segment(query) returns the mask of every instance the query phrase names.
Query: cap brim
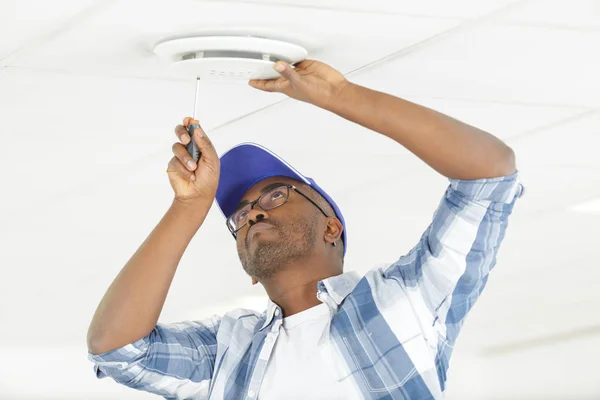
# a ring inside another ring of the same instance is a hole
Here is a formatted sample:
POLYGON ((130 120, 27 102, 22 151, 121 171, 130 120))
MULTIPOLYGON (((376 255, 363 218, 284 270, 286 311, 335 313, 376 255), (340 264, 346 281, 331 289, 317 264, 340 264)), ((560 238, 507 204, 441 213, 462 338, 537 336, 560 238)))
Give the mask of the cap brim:
POLYGON ((232 215, 246 191, 260 181, 273 176, 282 176, 298 180, 310 185, 309 180, 279 157, 267 149, 259 145, 251 143, 245 143, 236 146, 221 156, 220 163, 220 177, 216 197, 217 202, 225 217, 232 215))

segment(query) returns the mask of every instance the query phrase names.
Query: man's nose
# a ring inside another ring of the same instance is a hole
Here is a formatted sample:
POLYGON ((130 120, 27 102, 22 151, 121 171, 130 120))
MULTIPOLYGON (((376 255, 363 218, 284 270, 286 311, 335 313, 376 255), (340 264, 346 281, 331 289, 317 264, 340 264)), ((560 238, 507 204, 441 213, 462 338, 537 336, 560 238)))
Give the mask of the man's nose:
POLYGON ((249 226, 251 226, 256 223, 268 218, 268 214, 257 205, 248 213, 248 222, 249 226))

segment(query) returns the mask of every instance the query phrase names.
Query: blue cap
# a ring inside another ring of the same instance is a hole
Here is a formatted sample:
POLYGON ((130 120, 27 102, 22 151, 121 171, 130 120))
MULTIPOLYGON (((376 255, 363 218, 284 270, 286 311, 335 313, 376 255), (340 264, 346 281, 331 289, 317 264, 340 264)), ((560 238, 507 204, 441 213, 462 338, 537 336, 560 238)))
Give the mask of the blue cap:
POLYGON ((260 181, 273 176, 281 176, 291 178, 304 183, 316 191, 328 201, 343 226, 342 238, 344 245, 344 255, 347 249, 346 230, 344 218, 338 206, 333 200, 312 178, 306 177, 280 157, 264 147, 254 143, 242 143, 223 154, 220 159, 220 177, 216 197, 217 202, 224 216, 228 217, 234 212, 246 191, 260 181))

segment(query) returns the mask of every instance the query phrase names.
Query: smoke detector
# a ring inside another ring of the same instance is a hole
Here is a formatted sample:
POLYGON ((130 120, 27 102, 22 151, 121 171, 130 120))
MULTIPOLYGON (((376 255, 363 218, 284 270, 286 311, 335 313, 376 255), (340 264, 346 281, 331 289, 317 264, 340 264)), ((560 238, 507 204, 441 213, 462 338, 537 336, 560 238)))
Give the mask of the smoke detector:
POLYGON ((178 74, 187 77, 211 81, 241 81, 253 79, 270 79, 280 77, 273 67, 276 61, 284 61, 292 65, 305 59, 308 51, 302 46, 284 40, 246 35, 232 34, 222 35, 207 35, 184 37, 164 40, 155 45, 154 52, 171 64, 171 68, 178 74))

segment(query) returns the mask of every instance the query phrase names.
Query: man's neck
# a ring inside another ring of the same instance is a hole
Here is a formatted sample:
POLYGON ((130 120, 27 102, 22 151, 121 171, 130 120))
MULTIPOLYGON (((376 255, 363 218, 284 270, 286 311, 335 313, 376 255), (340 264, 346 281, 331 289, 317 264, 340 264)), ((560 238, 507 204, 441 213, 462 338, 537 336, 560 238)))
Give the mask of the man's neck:
POLYGON ((331 264, 320 263, 309 260, 304 260, 299 264, 291 265, 278 271, 276 275, 269 279, 261 282, 271 300, 282 308, 284 318, 309 309, 322 303, 317 297, 317 283, 322 280, 334 276, 339 275, 342 271, 335 271, 331 264))

